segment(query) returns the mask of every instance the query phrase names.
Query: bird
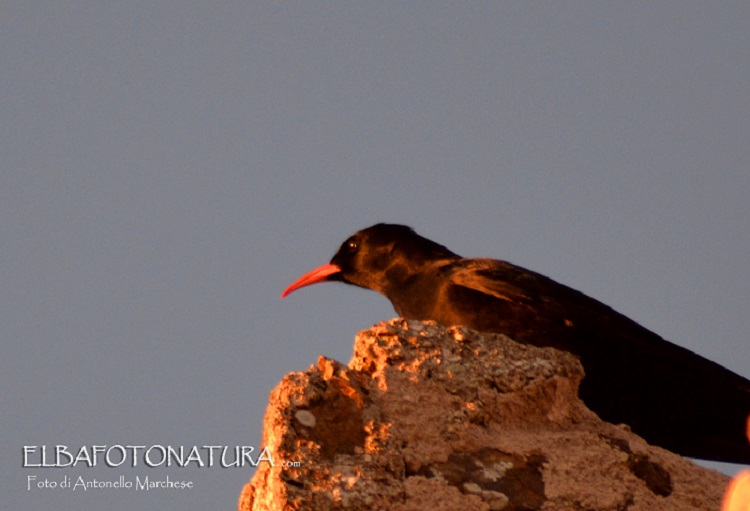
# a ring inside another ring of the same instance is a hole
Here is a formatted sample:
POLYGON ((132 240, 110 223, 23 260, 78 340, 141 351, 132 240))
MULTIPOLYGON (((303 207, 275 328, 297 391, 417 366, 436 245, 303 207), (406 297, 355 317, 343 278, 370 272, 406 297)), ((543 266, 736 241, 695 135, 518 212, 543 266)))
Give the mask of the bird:
POLYGON ((626 425, 648 442, 686 457, 750 465, 750 448, 746 434, 750 426, 750 381, 712 361, 666 340, 603 303, 548 277, 504 261, 486 258, 464 258, 404 225, 380 223, 355 233, 344 241, 330 262, 303 274, 283 291, 282 298, 303 287, 322 282, 341 282, 376 291, 389 299, 398 315, 409 320, 433 320, 444 326, 461 325, 481 332, 502 333, 518 342, 543 347, 551 347, 572 353, 580 359, 585 374, 579 389, 579 396, 587 406, 607 422, 626 425))

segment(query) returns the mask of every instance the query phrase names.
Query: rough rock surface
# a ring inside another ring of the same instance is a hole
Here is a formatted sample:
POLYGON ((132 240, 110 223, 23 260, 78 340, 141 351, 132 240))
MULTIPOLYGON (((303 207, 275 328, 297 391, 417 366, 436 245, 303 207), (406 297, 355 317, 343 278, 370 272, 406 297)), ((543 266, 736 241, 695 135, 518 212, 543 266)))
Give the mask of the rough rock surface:
POLYGON ((240 511, 281 510, 466 510, 718 510, 728 478, 660 448, 651 446, 624 427, 605 423, 583 405, 576 393, 584 372, 576 357, 563 352, 521 345, 501 335, 484 334, 460 327, 444 328, 434 324, 395 319, 357 334, 354 355, 348 367, 323 357, 305 373, 289 373, 271 394, 264 422, 263 446, 269 446, 275 463, 262 463, 238 500, 240 511))

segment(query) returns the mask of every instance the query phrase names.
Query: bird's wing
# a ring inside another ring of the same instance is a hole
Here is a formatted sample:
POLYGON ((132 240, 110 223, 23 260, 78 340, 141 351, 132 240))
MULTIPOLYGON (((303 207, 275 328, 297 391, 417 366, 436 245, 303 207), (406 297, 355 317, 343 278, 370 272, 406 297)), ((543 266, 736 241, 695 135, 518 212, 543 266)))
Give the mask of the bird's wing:
POLYGON ((750 393, 750 384, 746 379, 733 374, 712 361, 707 360, 684 348, 669 342, 603 303, 576 290, 542 275, 503 261, 488 259, 464 259, 454 263, 449 278, 453 284, 466 287, 499 299, 536 310, 538 318, 556 319, 585 330, 591 335, 590 346, 585 348, 615 352, 616 345, 627 351, 640 354, 641 360, 657 360, 665 366, 676 360, 682 360, 681 366, 697 372, 709 374, 714 378, 726 378, 735 382, 736 386, 750 393))
POLYGON ((576 290, 540 274, 504 261, 482 258, 457 260, 446 270, 446 274, 452 284, 464 287, 504 301, 511 307, 505 311, 510 314, 517 314, 525 310, 533 311, 537 320, 544 320, 555 324, 562 323, 568 326, 574 325, 579 328, 587 325, 591 328, 598 329, 595 323, 603 322, 625 336, 629 331, 636 338, 636 342, 642 342, 644 331, 658 338, 633 321, 618 313, 606 305, 576 290))
POLYGON ((479 258, 475 259, 463 259, 452 264, 445 269, 451 283, 481 292, 499 299, 515 303, 534 304, 544 297, 543 287, 545 282, 551 280, 546 277, 502 261, 492 259, 479 258))

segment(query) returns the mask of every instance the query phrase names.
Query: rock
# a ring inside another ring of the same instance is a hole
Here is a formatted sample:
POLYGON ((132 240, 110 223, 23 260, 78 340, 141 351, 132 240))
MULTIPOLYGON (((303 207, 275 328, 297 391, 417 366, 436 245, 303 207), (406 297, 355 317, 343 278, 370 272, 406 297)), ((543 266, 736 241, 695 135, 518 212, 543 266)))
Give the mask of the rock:
POLYGON ((239 511, 284 510, 471 510, 717 510, 729 478, 660 448, 651 446, 624 426, 604 423, 576 397, 584 372, 576 357, 564 352, 518 344, 502 335, 484 334, 461 327, 444 328, 431 322, 415 322, 395 319, 358 333, 350 366, 323 357, 305 373, 289 373, 271 394, 264 422, 263 446, 269 447, 275 463, 263 463, 240 495, 239 511))

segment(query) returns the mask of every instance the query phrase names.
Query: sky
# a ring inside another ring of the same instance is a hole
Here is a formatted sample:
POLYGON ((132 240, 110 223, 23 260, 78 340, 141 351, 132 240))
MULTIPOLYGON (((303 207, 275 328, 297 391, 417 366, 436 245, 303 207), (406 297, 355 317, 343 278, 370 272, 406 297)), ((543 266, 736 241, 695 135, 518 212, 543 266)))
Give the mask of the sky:
MULTIPOLYGON (((10 1, 0 7, 0 240, 1 508, 6 509, 232 509, 253 467, 111 466, 52 468, 24 467, 23 446, 67 446, 75 454, 81 446, 254 446, 259 454, 267 395, 286 373, 306 370, 322 355, 348 363, 355 333, 396 315, 387 301, 375 293, 340 284, 311 287, 280 300, 280 292, 302 273, 326 262, 351 233, 380 221, 404 223, 461 255, 500 258, 544 274, 596 298, 666 338, 750 378, 750 255, 750 38, 749 2, 41 2, 10 1), (144 480, 191 481, 194 488, 149 490, 40 488, 32 482, 144 480)), ((711 464, 731 475, 740 467, 711 464)))

